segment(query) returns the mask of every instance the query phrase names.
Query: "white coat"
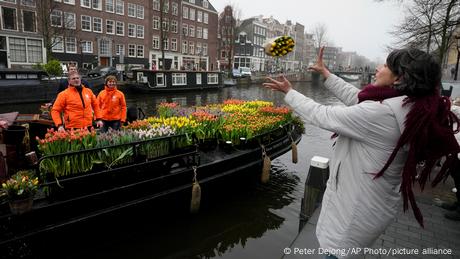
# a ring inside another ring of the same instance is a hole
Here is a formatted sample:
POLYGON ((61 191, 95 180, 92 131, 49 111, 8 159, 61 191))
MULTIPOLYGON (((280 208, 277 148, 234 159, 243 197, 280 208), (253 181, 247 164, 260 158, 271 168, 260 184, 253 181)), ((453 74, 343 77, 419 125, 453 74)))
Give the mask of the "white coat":
POLYGON ((382 169, 395 147, 404 127, 404 121, 410 106, 401 107, 405 96, 387 99, 382 102, 376 101, 364 101, 358 104, 357 94, 360 90, 332 74, 325 82, 325 86, 347 106, 327 106, 317 103, 294 90, 289 91, 285 96, 285 100, 305 122, 339 134, 334 149, 330 164, 330 174, 323 200, 319 219, 317 225, 316 233, 321 248, 330 249, 339 258, 347 258, 353 255, 346 249, 371 247, 373 243, 393 220, 401 205, 401 195, 399 191, 403 166, 407 157, 407 150, 402 148, 382 177, 374 179, 374 175, 382 169))

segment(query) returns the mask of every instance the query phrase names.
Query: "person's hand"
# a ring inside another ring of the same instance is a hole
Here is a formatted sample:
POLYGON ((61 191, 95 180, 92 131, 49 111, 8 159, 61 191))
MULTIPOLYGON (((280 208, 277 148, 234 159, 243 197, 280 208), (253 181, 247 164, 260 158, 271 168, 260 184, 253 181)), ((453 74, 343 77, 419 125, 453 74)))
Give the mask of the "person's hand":
POLYGON ((97 120, 96 122, 96 126, 99 128, 103 127, 104 123, 100 120, 97 120))
POLYGON ((328 70, 324 64, 323 60, 324 46, 320 48, 320 50, 316 63, 313 65, 308 67, 309 70, 312 70, 319 73, 323 75, 324 78, 328 78, 330 74, 329 70, 328 70))
POLYGON ((65 127, 62 125, 61 124, 58 128, 58 132, 65 132, 65 127))
POLYGON ((286 79, 284 75, 280 75, 278 78, 278 80, 276 80, 270 77, 267 77, 267 80, 271 81, 269 82, 263 83, 263 86, 270 89, 274 91, 279 91, 285 93, 285 94, 289 92, 292 88, 292 86, 290 82, 286 79))

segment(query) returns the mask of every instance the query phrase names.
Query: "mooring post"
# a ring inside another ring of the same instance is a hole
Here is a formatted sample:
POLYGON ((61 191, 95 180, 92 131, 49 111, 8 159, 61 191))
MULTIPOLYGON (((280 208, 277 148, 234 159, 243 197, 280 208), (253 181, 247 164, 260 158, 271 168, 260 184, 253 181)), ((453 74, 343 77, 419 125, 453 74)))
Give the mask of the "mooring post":
POLYGON ((304 193, 303 199, 302 197, 300 214, 299 231, 301 231, 303 227, 307 222, 321 202, 322 198, 326 185, 329 175, 329 160, 330 159, 318 156, 314 156, 311 160, 310 166, 305 184, 304 193))

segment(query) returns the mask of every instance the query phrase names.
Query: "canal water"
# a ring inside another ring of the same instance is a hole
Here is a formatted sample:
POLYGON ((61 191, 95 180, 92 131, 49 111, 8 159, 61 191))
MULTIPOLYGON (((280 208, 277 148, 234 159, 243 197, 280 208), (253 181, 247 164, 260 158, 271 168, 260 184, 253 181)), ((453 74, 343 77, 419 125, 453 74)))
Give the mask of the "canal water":
MULTIPOLYGON (((299 161, 296 165, 291 162, 291 151, 272 161, 270 183, 262 184, 256 179, 241 177, 221 183, 214 188, 203 191, 202 207, 198 214, 192 215, 188 212, 189 201, 180 197, 156 202, 125 210, 80 224, 62 228, 45 235, 15 244, 10 251, 12 257, 49 258, 53 257, 64 258, 209 258, 282 258, 283 248, 288 247, 298 236, 300 204, 310 159, 315 155, 331 157, 331 133, 306 124, 306 132, 298 145, 299 161)), ((266 89, 259 85, 241 85, 212 91, 165 95, 142 95, 126 94, 128 106, 138 106, 149 116, 155 112, 154 106, 164 101, 175 102, 185 106, 219 103, 230 98, 249 100, 271 100, 277 105, 283 105, 283 95, 266 89)), ((295 89, 323 104, 335 104, 339 101, 320 85, 316 85, 310 82, 293 83, 295 89)), ((33 113, 34 107, 21 106, 33 113)))

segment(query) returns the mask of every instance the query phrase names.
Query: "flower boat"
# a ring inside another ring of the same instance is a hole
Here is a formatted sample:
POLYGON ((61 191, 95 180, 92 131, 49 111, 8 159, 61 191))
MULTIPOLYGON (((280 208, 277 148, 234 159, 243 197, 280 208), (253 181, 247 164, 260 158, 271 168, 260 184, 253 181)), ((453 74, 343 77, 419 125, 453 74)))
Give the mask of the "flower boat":
POLYGON ((61 133, 50 130, 45 137, 38 139, 41 156, 38 161, 35 169, 40 181, 39 191, 35 196, 32 209, 20 215, 13 215, 5 202, 0 203, 0 246, 10 242, 91 218, 175 194, 181 194, 196 202, 194 194, 197 185, 205 189, 218 180, 245 172, 251 168, 253 174, 264 175, 267 158, 273 159, 287 152, 300 141, 303 130, 302 125, 286 107, 274 107, 270 102, 229 100, 222 105, 213 105, 206 107, 183 108, 171 103, 161 104, 158 108, 159 117, 154 117, 128 124, 122 131, 97 134, 93 131, 83 130, 61 133), (211 138, 217 143, 211 148, 204 148, 200 145, 211 138), (187 116, 176 116, 179 114, 190 114, 187 116))

